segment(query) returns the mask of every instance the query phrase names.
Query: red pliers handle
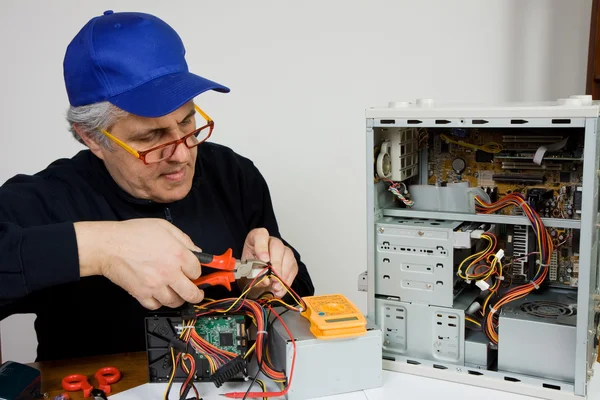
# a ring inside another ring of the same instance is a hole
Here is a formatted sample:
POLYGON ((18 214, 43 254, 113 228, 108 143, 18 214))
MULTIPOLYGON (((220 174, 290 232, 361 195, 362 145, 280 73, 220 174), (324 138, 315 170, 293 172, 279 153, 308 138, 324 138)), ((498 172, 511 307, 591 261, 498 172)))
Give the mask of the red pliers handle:
POLYGON ((263 269, 268 266, 268 263, 258 260, 248 260, 243 262, 233 257, 231 248, 221 255, 213 255, 201 252, 193 252, 200 262, 200 264, 221 271, 206 275, 201 276, 192 282, 202 290, 208 287, 221 285, 231 291, 231 283, 242 277, 250 278, 254 278, 258 275, 258 271, 263 269))
POLYGON ((204 289, 208 287, 220 285, 225 287, 231 292, 231 282, 235 282, 234 271, 236 268, 236 260, 232 255, 232 249, 228 249, 225 253, 219 256, 201 252, 194 252, 201 265, 224 271, 210 274, 205 276, 201 276, 192 282, 201 289, 204 289))

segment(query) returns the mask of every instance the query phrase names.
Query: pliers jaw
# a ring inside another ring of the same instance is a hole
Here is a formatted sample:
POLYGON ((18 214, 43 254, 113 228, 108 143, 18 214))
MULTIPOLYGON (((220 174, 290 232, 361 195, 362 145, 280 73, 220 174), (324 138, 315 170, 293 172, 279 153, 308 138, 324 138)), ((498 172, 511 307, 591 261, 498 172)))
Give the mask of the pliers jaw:
POLYGON ((268 267, 268 263, 258 260, 251 259, 251 260, 242 261, 236 260, 236 267, 234 271, 234 276, 236 280, 241 278, 254 279, 259 276, 259 275, 264 269, 268 267))

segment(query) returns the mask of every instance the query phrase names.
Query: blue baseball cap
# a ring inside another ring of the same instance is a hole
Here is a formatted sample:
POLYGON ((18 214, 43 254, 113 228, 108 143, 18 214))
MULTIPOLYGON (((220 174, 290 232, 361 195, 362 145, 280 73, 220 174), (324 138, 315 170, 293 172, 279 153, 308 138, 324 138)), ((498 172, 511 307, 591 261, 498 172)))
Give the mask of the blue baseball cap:
POLYGON ((159 117, 174 111, 201 93, 210 90, 228 94, 230 89, 215 82, 189 72, 185 56, 186 52, 181 38, 170 26, 160 19, 149 14, 129 12, 115 13, 109 10, 104 15, 92 18, 77 34, 67 48, 63 64, 64 78, 69 101, 72 106, 88 105, 96 102, 107 101, 124 110, 133 114, 145 117, 159 117))

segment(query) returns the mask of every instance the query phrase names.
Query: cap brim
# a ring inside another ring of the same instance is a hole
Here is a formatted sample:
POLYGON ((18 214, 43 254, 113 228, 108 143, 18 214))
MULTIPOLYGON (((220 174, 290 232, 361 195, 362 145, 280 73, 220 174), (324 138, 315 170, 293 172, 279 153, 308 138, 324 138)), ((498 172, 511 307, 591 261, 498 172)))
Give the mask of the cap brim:
POLYGON ((170 113, 176 110, 192 99, 205 91, 212 90, 223 93, 227 93, 231 90, 224 86, 189 72, 180 72, 178 73, 168 74, 145 83, 133 89, 121 94, 112 97, 107 100, 116 106, 130 113, 144 117, 159 117, 170 113))

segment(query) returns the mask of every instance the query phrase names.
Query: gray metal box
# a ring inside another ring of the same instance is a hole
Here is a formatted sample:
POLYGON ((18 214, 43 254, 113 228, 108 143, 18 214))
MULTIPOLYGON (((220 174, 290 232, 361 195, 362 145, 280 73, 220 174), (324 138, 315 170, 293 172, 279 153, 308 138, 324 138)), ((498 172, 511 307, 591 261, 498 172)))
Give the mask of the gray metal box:
POLYGON ((475 368, 488 369, 495 360, 496 352, 495 350, 491 349, 489 340, 485 334, 481 331, 477 331, 467 330, 465 334, 465 366, 475 368))
MULTIPOLYGON (((382 339, 381 330, 369 321, 367 328, 367 334, 358 337, 347 339, 325 340, 317 339, 310 331, 310 324, 308 320, 297 313, 289 312, 281 316, 295 338, 297 353, 291 387, 286 397, 289 400, 303 400, 379 387, 383 384, 382 375, 382 339)), ((275 368, 286 371, 286 376, 290 375, 294 348, 286 331, 280 323, 275 323, 269 343, 270 354, 275 368)))
POLYGON ((454 254, 453 231, 462 223, 457 221, 429 220, 409 220, 401 218, 385 217, 377 221, 376 240, 375 281, 375 292, 379 295, 399 297, 403 301, 430 304, 447 307, 452 307, 454 298, 453 285, 455 277, 454 270, 454 254))
POLYGON ((548 378, 571 383, 574 382, 576 337, 576 319, 574 294, 549 292, 542 295, 532 294, 514 304, 510 304, 502 308, 499 323, 499 342, 498 369, 504 371, 548 378))
POLYGON ((376 298, 376 322, 383 332, 383 354, 388 356, 401 355, 460 365, 465 365, 465 328, 464 309, 474 300, 472 295, 465 293, 457 298, 457 304, 462 307, 450 308, 414 303, 403 302, 390 299, 376 298))

